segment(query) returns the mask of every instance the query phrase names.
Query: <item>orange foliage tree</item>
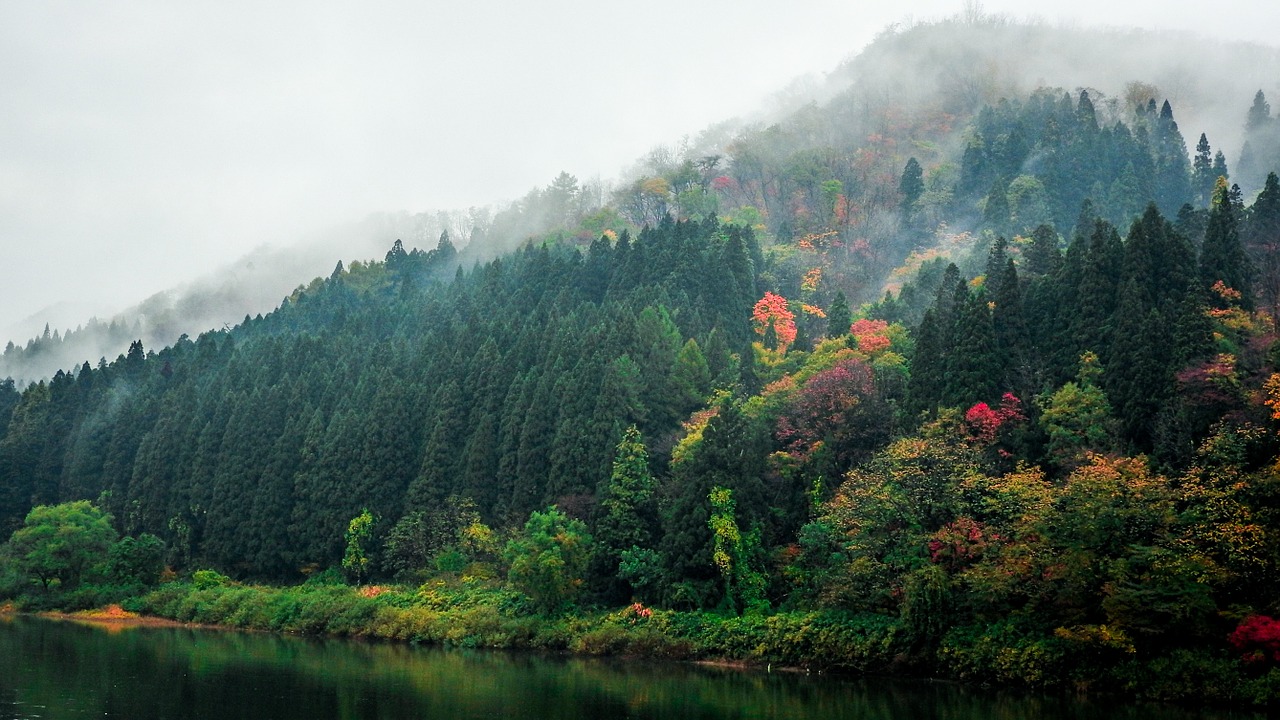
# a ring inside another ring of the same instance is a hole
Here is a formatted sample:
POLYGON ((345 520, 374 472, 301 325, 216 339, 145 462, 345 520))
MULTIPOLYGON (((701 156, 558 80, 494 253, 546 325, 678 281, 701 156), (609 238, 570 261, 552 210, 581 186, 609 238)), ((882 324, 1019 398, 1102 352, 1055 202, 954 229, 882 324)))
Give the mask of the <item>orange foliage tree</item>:
POLYGON ((794 313, 789 310, 787 301, 784 297, 767 291, 761 299, 755 304, 752 315, 753 327, 758 334, 767 337, 771 328, 777 339, 777 349, 783 351, 794 342, 797 332, 794 320, 794 313))

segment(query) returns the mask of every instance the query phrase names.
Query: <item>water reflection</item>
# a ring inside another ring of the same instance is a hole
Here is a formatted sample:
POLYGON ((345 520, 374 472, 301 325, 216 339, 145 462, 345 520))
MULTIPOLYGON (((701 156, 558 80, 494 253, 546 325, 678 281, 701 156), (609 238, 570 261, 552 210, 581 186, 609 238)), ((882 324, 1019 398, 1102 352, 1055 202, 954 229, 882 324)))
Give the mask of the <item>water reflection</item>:
POLYGON ((177 628, 131 628, 110 632, 95 626, 22 617, 0 623, 0 718, 271 718, 285 720, 299 718, 670 718, 715 719, 780 718, 885 720, 1068 719, 1205 717, 1164 708, 1116 707, 1051 698, 989 693, 942 683, 867 681, 665 663, 552 658, 482 651, 444 650, 389 644, 177 628))

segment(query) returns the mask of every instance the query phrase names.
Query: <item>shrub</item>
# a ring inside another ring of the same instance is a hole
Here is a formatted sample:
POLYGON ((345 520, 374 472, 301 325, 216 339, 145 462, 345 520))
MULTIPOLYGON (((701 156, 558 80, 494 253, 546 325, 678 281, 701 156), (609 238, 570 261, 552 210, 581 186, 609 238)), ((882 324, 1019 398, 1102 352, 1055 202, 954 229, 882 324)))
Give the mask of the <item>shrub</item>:
POLYGON ((192 584, 198 591, 231 584, 232 581, 227 577, 213 570, 198 570, 192 573, 192 584))
POLYGON ((1228 639, 1231 645, 1242 654, 1242 659, 1248 663, 1255 664, 1280 663, 1280 621, 1264 615, 1251 615, 1243 620, 1228 639))

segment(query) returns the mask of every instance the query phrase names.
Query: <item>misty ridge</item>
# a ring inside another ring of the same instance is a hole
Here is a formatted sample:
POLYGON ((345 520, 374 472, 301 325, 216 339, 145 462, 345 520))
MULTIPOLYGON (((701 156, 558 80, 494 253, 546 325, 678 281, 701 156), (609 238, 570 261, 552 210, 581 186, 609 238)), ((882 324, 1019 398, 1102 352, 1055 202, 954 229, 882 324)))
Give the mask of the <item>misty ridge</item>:
MULTIPOLYGON (((158 293, 106 321, 94 319, 78 325, 41 314, 6 331, 11 339, 0 358, 0 375, 24 384, 120 355, 137 339, 151 350, 206 331, 224 329, 271 310, 313 278, 329 276, 336 262, 382 260, 397 239, 410 249, 431 250, 445 236, 459 250, 455 267, 467 268, 530 243, 563 243, 585 249, 593 240, 656 224, 666 216, 694 218, 711 214, 756 227, 763 237, 781 240, 821 236, 837 214, 848 252, 862 251, 861 272, 841 278, 857 302, 875 300, 907 256, 956 239, 979 224, 985 200, 957 196, 961 159, 981 110, 1004 101, 1022 102, 1039 90, 1059 97, 1087 91, 1101 127, 1134 124, 1135 109, 1151 101, 1171 104, 1189 158, 1201 133, 1226 161, 1230 177, 1250 199, 1280 156, 1280 140, 1268 114, 1259 121, 1255 93, 1280 98, 1280 48, 1214 41, 1193 34, 1017 21, 970 6, 962 15, 935 21, 907 21, 884 29, 875 41, 825 76, 801 78, 766 101, 754 116, 727 120, 669 146, 657 147, 613 180, 581 180, 566 172, 512 202, 463 210, 381 213, 278 247, 265 246, 187 286, 158 293), (920 159, 924 194, 932 201, 923 232, 904 227, 898 203, 899 179, 908 156, 920 159), (833 174, 842 179, 837 186, 819 179, 833 174)), ((1026 172, 1035 173, 1035 154, 1026 158, 1026 172)))

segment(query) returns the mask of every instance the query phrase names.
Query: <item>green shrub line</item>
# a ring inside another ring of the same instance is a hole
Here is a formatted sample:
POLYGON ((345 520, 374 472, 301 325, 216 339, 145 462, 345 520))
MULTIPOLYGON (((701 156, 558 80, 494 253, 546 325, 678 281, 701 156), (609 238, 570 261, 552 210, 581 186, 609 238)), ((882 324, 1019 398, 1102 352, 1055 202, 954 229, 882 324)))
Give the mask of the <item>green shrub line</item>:
POLYGON ((125 610, 187 623, 286 633, 361 637, 452 647, 533 650, 600 656, 606 655, 695 660, 722 660, 757 664, 787 665, 845 672, 870 672, 889 667, 902 650, 897 620, 885 616, 814 612, 736 617, 703 612, 684 612, 629 606, 615 611, 585 610, 569 614, 537 615, 534 604, 515 591, 481 581, 460 580, 451 584, 430 583, 417 589, 397 586, 354 588, 342 585, 260 586, 212 582, 207 573, 197 573, 192 581, 170 582, 148 593, 126 598, 120 603, 125 610))
POLYGON ((541 614, 531 599, 500 583, 478 578, 432 581, 420 587, 392 585, 356 587, 318 582, 288 587, 240 584, 212 571, 198 571, 191 579, 166 583, 154 589, 88 586, 62 596, 26 595, 19 603, 20 610, 77 610, 117 601, 127 611, 185 623, 279 633, 354 637, 448 647, 520 650, 569 654, 738 663, 750 666, 792 667, 832 673, 930 677, 967 683, 1203 705, 1274 708, 1280 695, 1280 668, 1254 669, 1226 651, 1177 649, 1155 657, 1136 657, 1121 650, 1101 654, 1093 644, 1086 651, 1067 634, 1038 632, 1009 621, 952 628, 936 646, 921 645, 898 616, 825 610, 736 615, 649 608, 636 604, 619 609, 579 609, 561 614, 541 614))

